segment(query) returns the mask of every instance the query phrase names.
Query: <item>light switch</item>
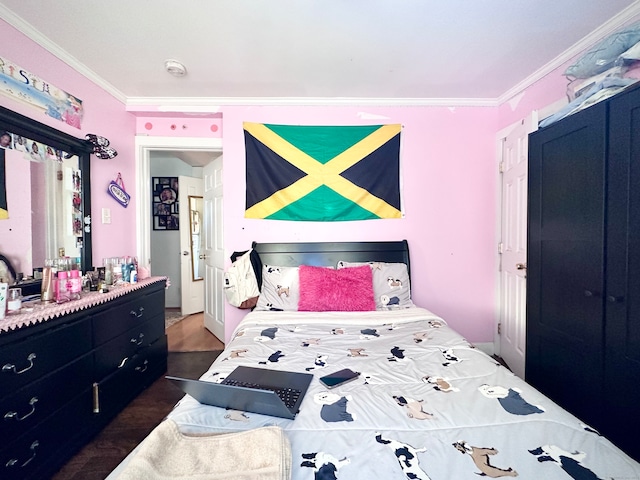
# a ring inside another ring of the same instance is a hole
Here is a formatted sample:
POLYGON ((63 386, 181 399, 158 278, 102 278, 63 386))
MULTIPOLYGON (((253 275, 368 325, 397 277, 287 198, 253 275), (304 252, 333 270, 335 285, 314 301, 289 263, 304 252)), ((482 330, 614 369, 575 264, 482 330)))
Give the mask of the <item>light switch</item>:
POLYGON ((105 224, 110 224, 111 222, 111 212, 109 208, 102 208, 102 223, 105 224))

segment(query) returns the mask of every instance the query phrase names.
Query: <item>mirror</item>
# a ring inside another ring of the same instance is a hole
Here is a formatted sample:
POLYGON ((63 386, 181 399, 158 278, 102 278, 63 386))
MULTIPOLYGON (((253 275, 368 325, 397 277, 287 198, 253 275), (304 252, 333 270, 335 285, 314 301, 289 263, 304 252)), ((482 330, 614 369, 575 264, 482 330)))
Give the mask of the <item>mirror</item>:
POLYGON ((58 257, 64 248, 64 256, 80 258, 82 271, 92 270, 90 166, 89 161, 93 146, 88 140, 79 139, 0 106, 0 135, 8 132, 12 140, 11 145, 6 145, 7 136, 3 136, 0 152, 0 253, 11 261, 16 271, 31 277, 34 268, 43 266, 45 258, 58 257))
POLYGON ((203 205, 203 197, 199 196, 188 196, 189 207, 190 229, 191 263, 192 279, 194 281, 203 280, 204 264, 204 257, 202 235, 203 205))

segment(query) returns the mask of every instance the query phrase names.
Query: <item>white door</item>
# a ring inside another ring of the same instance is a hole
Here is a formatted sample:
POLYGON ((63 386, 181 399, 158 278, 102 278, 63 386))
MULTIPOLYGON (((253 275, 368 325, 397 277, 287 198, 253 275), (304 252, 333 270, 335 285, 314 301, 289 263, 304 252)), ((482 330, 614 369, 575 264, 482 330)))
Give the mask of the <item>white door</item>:
POLYGON ((204 282, 202 277, 194 278, 192 266, 193 256, 191 226, 191 217, 189 197, 203 197, 203 179, 184 176, 178 176, 179 221, 180 243, 179 255, 181 260, 181 311, 182 315, 188 315, 193 313, 202 312, 204 309, 204 282))
POLYGON ((502 152, 501 167, 502 175, 501 250, 500 278, 501 298, 499 328, 500 355, 512 371, 524 380, 526 347, 526 258, 527 236, 527 180, 528 158, 528 134, 537 128, 537 116, 534 111, 530 116, 520 122, 502 140, 502 152))
POLYGON ((205 292, 204 325, 209 330, 223 343, 225 339, 224 318, 224 297, 223 293, 224 269, 225 264, 223 242, 223 193, 222 172, 223 160, 221 155, 203 169, 204 187, 204 221, 205 285, 205 292))

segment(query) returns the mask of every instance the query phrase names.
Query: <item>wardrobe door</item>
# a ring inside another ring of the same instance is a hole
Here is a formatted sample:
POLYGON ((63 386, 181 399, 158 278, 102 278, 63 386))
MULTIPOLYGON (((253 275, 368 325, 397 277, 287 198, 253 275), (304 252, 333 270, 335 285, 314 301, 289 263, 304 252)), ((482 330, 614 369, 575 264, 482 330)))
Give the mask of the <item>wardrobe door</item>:
POLYGON ((610 137, 607 242, 607 284, 606 309, 605 393, 607 401, 605 416, 610 420, 600 430, 625 451, 640 461, 640 443, 637 438, 640 427, 640 416, 637 411, 640 404, 640 90, 636 89, 612 99, 610 109, 610 137))
POLYGON ((601 425, 603 361, 604 222, 606 131, 606 105, 602 102, 531 135, 529 145, 529 214, 527 280, 527 339, 526 380, 569 411, 595 427, 601 425))

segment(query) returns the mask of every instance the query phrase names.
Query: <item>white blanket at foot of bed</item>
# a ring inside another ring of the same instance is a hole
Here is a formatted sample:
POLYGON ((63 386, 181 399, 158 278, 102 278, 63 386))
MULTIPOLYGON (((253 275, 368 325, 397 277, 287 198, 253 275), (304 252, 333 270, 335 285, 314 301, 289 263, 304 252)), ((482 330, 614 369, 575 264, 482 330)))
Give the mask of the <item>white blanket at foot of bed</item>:
POLYGON ((150 434, 118 477, 118 480, 158 480, 197 479, 221 480, 225 479, 242 480, 289 480, 291 476, 291 455, 289 443, 280 427, 265 427, 236 433, 188 435, 182 434, 173 420, 165 420, 150 434))

